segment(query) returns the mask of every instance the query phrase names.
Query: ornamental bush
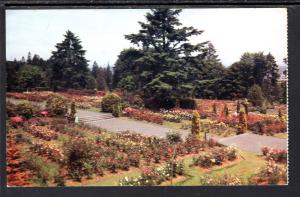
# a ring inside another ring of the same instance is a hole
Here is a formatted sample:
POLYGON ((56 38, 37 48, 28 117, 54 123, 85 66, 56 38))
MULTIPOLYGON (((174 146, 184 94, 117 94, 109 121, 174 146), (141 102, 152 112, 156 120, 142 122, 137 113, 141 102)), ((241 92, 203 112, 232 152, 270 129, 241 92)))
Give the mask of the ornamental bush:
POLYGON ((113 109, 112 114, 114 117, 120 117, 121 113, 121 107, 119 103, 117 103, 113 105, 113 109))
POLYGON ((248 98, 251 103, 255 106, 262 106, 262 105, 264 101, 263 93, 262 92, 261 87, 255 84, 255 85, 252 86, 249 90, 247 98, 248 98))
POLYGON ((109 93, 105 95, 102 100, 101 104, 101 108, 102 112, 112 113, 113 111, 113 109, 114 105, 119 104, 120 104, 121 100, 121 98, 117 95, 113 93, 109 93))
POLYGON ((35 108, 31 103, 27 102, 23 102, 19 104, 17 104, 16 109, 18 115, 23 117, 27 119, 29 119, 33 117, 37 109, 35 109, 35 108))
POLYGON ((192 122, 192 126, 191 133, 194 135, 198 135, 200 132, 200 116, 198 112, 196 111, 194 111, 193 114, 192 122))
POLYGON ((67 100, 62 96, 57 94, 51 94, 47 100, 46 103, 46 109, 52 117, 53 116, 65 116, 67 114, 68 110, 67 100))

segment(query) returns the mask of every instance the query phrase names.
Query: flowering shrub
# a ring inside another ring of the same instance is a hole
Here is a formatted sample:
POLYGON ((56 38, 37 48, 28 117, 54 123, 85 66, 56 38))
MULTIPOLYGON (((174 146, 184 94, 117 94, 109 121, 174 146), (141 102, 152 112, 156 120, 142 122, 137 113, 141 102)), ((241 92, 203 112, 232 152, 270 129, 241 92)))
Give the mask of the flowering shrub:
POLYGON ((273 161, 268 161, 266 167, 261 168, 258 173, 249 178, 249 183, 252 184, 258 185, 275 184, 286 184, 287 182, 287 170, 286 165, 279 165, 277 164, 273 161))
POLYGON ((101 162, 100 157, 100 152, 98 152, 91 142, 87 140, 85 140, 78 138, 74 138, 65 144, 66 150, 66 161, 69 173, 72 178, 76 180, 80 181, 83 176, 90 176, 94 173, 100 171, 102 166, 98 163, 101 162))
POLYGON ((237 177, 233 175, 230 175, 226 173, 227 174, 225 174, 221 176, 217 176, 207 175, 200 177, 200 185, 205 186, 230 186, 243 185, 244 183, 241 178, 237 177))
POLYGON ((123 114, 131 118, 137 119, 138 120, 150 122, 158 124, 162 124, 163 123, 163 119, 161 115, 154 113, 150 111, 144 110, 140 110, 128 107, 123 110, 123 114))
POLYGON ((50 115, 55 116, 62 116, 66 115, 68 111, 68 107, 66 99, 62 96, 58 94, 51 94, 48 98, 46 102, 46 109, 49 113, 50 115))
POLYGON ((15 127, 20 126, 18 125, 23 125, 24 121, 24 119, 23 118, 19 116, 14 116, 16 117, 11 117, 10 120, 11 125, 15 127))
POLYGON ((222 147, 216 147, 218 148, 214 148, 211 152, 204 152, 199 155, 198 156, 193 158, 193 165, 199 166, 205 168, 209 168, 215 165, 221 165, 225 160, 231 161, 235 160, 237 158, 236 149, 229 147, 224 148, 222 147))
POLYGON ((34 136, 42 139, 48 141, 55 139, 57 139, 58 136, 56 132, 52 130, 51 131, 48 127, 42 126, 30 125, 25 128, 26 131, 34 136))
POLYGON ((64 160, 64 156, 63 151, 58 148, 55 146, 51 144, 47 144, 43 142, 35 142, 31 148, 30 148, 33 152, 45 157, 46 157, 55 162, 60 162, 61 164, 64 160))
POLYGON ((142 170, 142 174, 138 177, 134 178, 130 178, 126 177, 120 180, 119 183, 120 186, 148 186, 159 185, 163 182, 167 180, 169 180, 177 176, 178 175, 182 175, 184 174, 183 169, 183 163, 178 163, 174 162, 172 163, 168 163, 167 165, 155 168, 145 168, 142 170))
POLYGON ((262 150, 263 155, 266 156, 267 161, 268 160, 272 160, 276 162, 286 163, 287 161, 287 151, 283 149, 274 149, 267 147, 263 147, 262 150))
POLYGON ((113 106, 117 104, 119 105, 121 101, 121 98, 117 95, 113 93, 112 93, 105 95, 102 99, 101 106, 101 110, 104 112, 108 112, 112 113, 113 111, 113 106))

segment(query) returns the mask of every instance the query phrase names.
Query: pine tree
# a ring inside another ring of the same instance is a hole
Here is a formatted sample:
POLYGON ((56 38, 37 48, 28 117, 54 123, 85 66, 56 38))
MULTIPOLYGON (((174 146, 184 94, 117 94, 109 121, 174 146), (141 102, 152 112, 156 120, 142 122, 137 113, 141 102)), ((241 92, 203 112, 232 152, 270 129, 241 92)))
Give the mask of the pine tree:
POLYGON ((280 93, 279 92, 278 80, 280 76, 279 73, 279 69, 274 57, 269 53, 266 57, 267 65, 267 72, 265 76, 263 86, 263 91, 265 94, 265 95, 270 102, 272 102, 278 99, 280 93))
POLYGON ((109 64, 107 64, 105 75, 105 78, 107 86, 110 91, 112 90, 113 78, 113 76, 111 68, 109 64))
POLYGON ((68 89, 66 88, 82 89, 87 87, 87 80, 89 75, 88 62, 85 57, 85 50, 82 48, 80 39, 76 36, 72 32, 68 30, 64 36, 64 40, 60 43, 56 44, 56 51, 53 51, 50 60, 52 64, 53 72, 52 81, 53 81, 52 85, 54 90, 61 88, 68 89))
POLYGON ((97 78, 97 73, 99 69, 99 67, 96 61, 94 61, 92 68, 92 73, 93 77, 97 78))
POLYGON ((32 53, 28 52, 27 60, 27 64, 32 64, 32 61, 31 54, 32 53))
POLYGON ((185 96, 193 96, 193 88, 194 78, 189 76, 188 73, 193 73, 196 69, 191 65, 192 59, 203 52, 204 47, 206 43, 202 43, 194 45, 188 42, 191 36, 200 35, 204 31, 200 31, 192 27, 181 27, 182 24, 179 21, 178 16, 182 10, 162 9, 152 9, 151 12, 146 14, 147 23, 139 22, 141 29, 137 34, 126 35, 125 38, 129 40, 134 44, 138 46, 143 53, 142 57, 137 60, 138 64, 143 66, 143 69, 139 71, 145 79, 143 88, 144 92, 147 97, 155 97, 160 100, 168 101, 172 97, 176 99, 185 96))

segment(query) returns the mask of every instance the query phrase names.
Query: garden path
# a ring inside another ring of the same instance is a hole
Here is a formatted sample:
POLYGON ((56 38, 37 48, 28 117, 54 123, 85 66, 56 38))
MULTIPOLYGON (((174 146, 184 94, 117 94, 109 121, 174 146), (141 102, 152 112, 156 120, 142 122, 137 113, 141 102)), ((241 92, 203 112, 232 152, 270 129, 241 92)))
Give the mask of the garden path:
POLYGON ((287 150, 287 139, 282 139, 274 137, 268 136, 264 136, 251 133, 247 133, 239 135, 218 139, 217 141, 222 144, 228 146, 233 146, 239 148, 239 149, 253 152, 261 154, 261 149, 263 146, 267 146, 273 148, 279 149, 283 149, 287 150))
MULTIPOLYGON (((132 131, 147 136, 165 137, 166 135, 171 129, 166 127, 149 123, 132 120, 128 120, 127 118, 117 118, 112 116, 111 114, 98 112, 93 112, 82 110, 77 110, 77 114, 75 114, 79 117, 79 121, 83 122, 86 124, 108 130, 113 132, 132 131)), ((186 137, 189 133, 185 131, 182 131, 182 137, 186 137)))

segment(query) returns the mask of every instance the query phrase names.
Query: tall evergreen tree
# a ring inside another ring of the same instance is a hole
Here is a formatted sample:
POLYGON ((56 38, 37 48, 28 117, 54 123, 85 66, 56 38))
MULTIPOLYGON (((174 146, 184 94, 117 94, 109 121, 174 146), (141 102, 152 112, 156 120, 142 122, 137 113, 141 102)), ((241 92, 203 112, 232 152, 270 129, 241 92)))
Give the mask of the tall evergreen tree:
POLYGON ((105 80, 108 88, 111 92, 113 85, 113 75, 111 67, 109 64, 107 64, 106 69, 105 76, 105 80))
POLYGON ((32 61, 31 54, 32 53, 28 52, 27 59, 27 64, 32 64, 32 61))
POLYGON ((263 91, 265 94, 265 95, 270 102, 272 102, 279 98, 280 91, 280 87, 278 83, 279 77, 280 77, 279 73, 279 69, 274 57, 270 53, 266 56, 267 66, 267 72, 264 79, 262 87, 263 87, 263 91))
POLYGON ((190 64, 190 60, 194 58, 202 52, 206 43, 201 43, 194 45, 189 42, 189 38, 192 36, 199 35, 203 32, 191 27, 182 27, 182 25, 179 21, 178 16, 182 10, 164 9, 152 9, 151 12, 146 14, 147 23, 139 22, 141 29, 137 34, 126 35, 125 37, 142 50, 143 56, 135 61, 140 65, 138 68, 142 76, 145 76, 145 80, 143 80, 143 89, 146 97, 155 97, 161 100, 169 100, 170 97, 177 98, 185 96, 191 96, 193 92, 193 87, 194 79, 187 75, 196 69, 190 64))
POLYGON ((72 32, 68 30, 64 36, 64 40, 60 43, 56 44, 56 51, 53 51, 50 60, 52 64, 52 70, 53 74, 52 77, 52 81, 53 89, 56 90, 59 88, 67 89, 70 88, 80 89, 87 88, 89 75, 88 62, 85 57, 85 50, 82 48, 80 39, 76 36, 72 32))

